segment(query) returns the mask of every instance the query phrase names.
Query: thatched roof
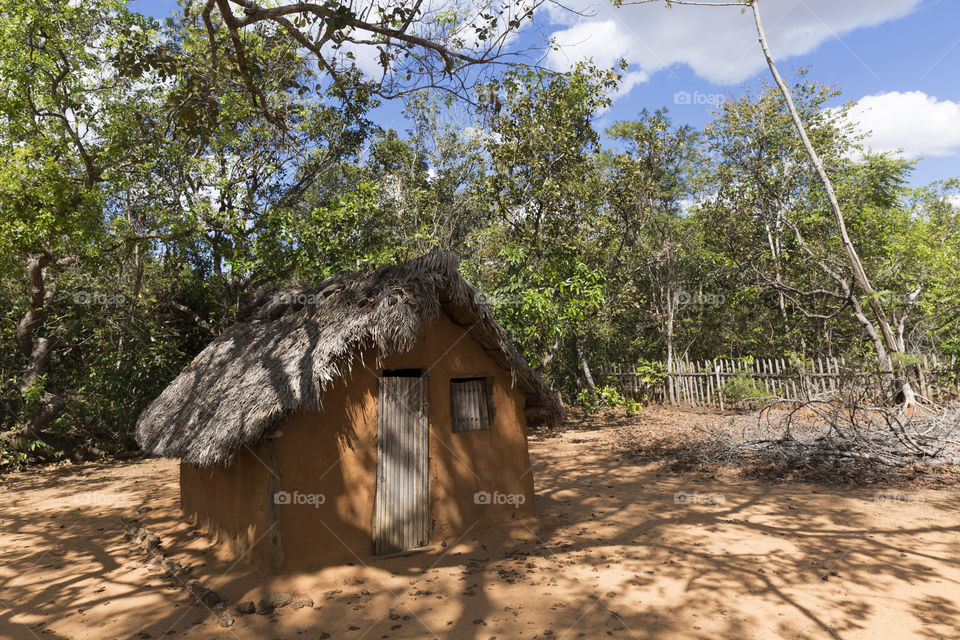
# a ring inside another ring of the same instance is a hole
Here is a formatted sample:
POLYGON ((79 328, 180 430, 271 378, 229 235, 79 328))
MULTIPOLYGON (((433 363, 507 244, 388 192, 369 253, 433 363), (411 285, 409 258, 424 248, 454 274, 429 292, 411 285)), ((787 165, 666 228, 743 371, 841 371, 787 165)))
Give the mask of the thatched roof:
POLYGON ((320 407, 324 390, 335 380, 348 373, 361 350, 371 349, 379 357, 412 349, 426 323, 443 313, 463 328, 499 365, 512 372, 514 383, 527 394, 527 415, 538 415, 553 423, 563 415, 559 399, 516 351, 480 293, 459 274, 457 256, 444 252, 432 252, 418 259, 373 271, 338 274, 309 289, 266 289, 238 316, 238 322, 210 343, 142 413, 136 427, 136 439, 145 452, 153 455, 179 458, 198 467, 230 462, 240 446, 252 446, 282 418, 297 410, 320 407))

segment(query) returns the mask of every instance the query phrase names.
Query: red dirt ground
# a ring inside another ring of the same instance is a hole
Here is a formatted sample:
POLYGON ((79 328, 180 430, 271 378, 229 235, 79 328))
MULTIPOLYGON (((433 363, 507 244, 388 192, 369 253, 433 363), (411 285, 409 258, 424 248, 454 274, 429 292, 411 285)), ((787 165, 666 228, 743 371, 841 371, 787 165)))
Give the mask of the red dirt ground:
MULTIPOLYGON (((280 577, 264 576, 217 558, 216 548, 179 518, 177 465, 172 461, 156 460, 65 467, 6 476, 0 480, 0 637, 13 639, 190 638, 440 638, 444 639, 677 638, 960 638, 960 503, 956 490, 849 488, 767 483, 722 475, 717 479, 670 473, 656 464, 626 462, 611 445, 610 428, 633 422, 620 418, 577 423, 572 430, 532 436, 537 518, 466 534, 462 539, 428 553, 385 561, 363 556, 356 563, 280 577), (122 535, 120 517, 136 517, 161 538, 166 551, 231 603, 258 599, 275 590, 312 597, 315 608, 281 609, 274 615, 237 615, 233 627, 222 629, 204 606, 146 564, 144 554, 122 535)), ((680 422, 705 419, 704 415, 650 408, 638 420, 668 430, 680 422)))

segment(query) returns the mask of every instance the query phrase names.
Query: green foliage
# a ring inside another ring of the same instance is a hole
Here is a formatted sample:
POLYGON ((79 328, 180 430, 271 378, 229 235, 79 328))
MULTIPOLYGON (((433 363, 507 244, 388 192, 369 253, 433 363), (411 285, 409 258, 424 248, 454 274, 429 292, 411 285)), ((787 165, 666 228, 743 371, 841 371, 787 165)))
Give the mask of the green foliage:
MULTIPOLYGON (((872 301, 845 295, 822 265, 838 265, 835 224, 778 93, 767 87, 725 100, 704 132, 675 124, 664 109, 609 126, 605 140, 595 128, 597 114, 608 106, 621 72, 583 64, 567 74, 519 67, 489 78, 480 112, 465 111, 435 93, 410 93, 404 102, 409 131, 383 130, 368 118, 375 91, 355 74, 341 77, 350 85, 348 101, 290 42, 263 24, 243 29, 247 79, 233 55, 215 55, 198 11, 159 23, 114 0, 33 4, 0 0, 0 80, 0 398, 0 432, 21 431, 53 396, 66 404, 37 437, 0 449, 0 468, 82 451, 99 456, 132 446, 131 432, 139 411, 267 284, 316 283, 338 271, 379 267, 441 247, 460 253, 462 273, 479 287, 523 355, 563 394, 591 410, 604 405, 636 412, 641 404, 604 384, 589 392, 583 365, 636 362, 642 383, 662 384, 666 358, 787 357, 808 363, 816 356, 867 353, 871 347, 853 310, 872 301), (43 258, 41 305, 30 299, 27 264, 43 258), (38 340, 53 346, 31 383, 29 363, 38 340), (24 351, 16 334, 32 307, 36 313, 24 351)), ((835 184, 857 247, 877 289, 875 298, 908 341, 907 350, 960 355, 960 215, 955 204, 960 182, 953 179, 911 191, 905 186, 912 164, 890 156, 864 153, 841 123, 846 108, 826 109, 837 91, 807 80, 801 71, 794 86, 796 101, 835 184)), ((753 403, 763 398, 763 388, 735 377, 723 387, 729 401, 753 403)), ((219 53, 228 51, 228 35, 217 25, 213 39, 219 53)), ((460 23, 456 11, 438 16, 445 30, 460 23)))
MULTIPOLYGON (((210 69, 207 34, 195 19, 171 20, 163 26, 111 0, 91 0, 79 3, 55 2, 53 6, 2 3, 5 20, 0 23, 0 74, 5 88, 0 97, 0 262, 2 289, 0 431, 21 430, 54 397, 65 405, 43 428, 44 439, 5 439, 3 457, 11 464, 60 454, 59 442, 76 452, 115 451, 132 447, 132 428, 140 411, 263 283, 273 255, 260 241, 278 204, 291 199, 325 169, 355 155, 371 124, 358 116, 372 103, 358 91, 351 106, 330 107, 314 96, 289 93, 313 77, 290 44, 263 38, 254 30, 245 36, 248 59, 263 75, 257 79, 267 103, 253 104, 241 90, 231 58, 221 58, 222 68, 210 69), (30 305, 25 268, 31 256, 45 260, 40 276, 45 296, 27 335, 27 353, 20 350, 14 336, 30 305), (41 338, 54 345, 32 384, 23 374, 41 338)), ((347 224, 357 224, 346 205, 336 212, 347 224)))
POLYGON ((4 447, 0 447, 0 472, 15 470, 20 470, 26 467, 30 459, 28 452, 20 449, 12 450, 8 450, 4 447))
POLYGON ((725 381, 721 388, 723 395, 728 403, 736 405, 741 403, 750 405, 754 405, 760 403, 768 397, 768 395, 763 385, 751 377, 744 375, 737 375, 725 381))
POLYGON ((595 388, 595 390, 583 389, 577 394, 577 403, 589 412, 595 411, 601 407, 618 408, 623 408, 628 416, 634 416, 643 408, 643 404, 631 398, 623 396, 615 387, 602 385, 595 388))
POLYGON ((650 385, 655 385, 664 382, 667 378, 666 367, 663 362, 655 361, 642 361, 635 364, 634 369, 637 376, 642 383, 650 385))
POLYGON ((893 357, 894 364, 901 367, 905 367, 913 365, 918 365, 922 363, 922 357, 916 354, 902 353, 895 353, 893 357))

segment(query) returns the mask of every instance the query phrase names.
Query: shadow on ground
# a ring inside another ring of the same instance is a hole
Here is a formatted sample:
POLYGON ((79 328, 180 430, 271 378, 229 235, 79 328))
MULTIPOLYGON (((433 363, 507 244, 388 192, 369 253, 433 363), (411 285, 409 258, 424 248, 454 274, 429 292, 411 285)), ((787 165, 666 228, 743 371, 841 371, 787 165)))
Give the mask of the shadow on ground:
POLYGON ((0 637, 8 638, 430 638, 657 638, 798 637, 802 638, 957 637, 960 630, 960 517, 956 491, 895 491, 878 498, 876 489, 827 489, 803 485, 770 485, 754 481, 697 479, 663 472, 654 464, 626 464, 611 449, 601 424, 561 433, 544 433, 531 438, 536 488, 536 518, 467 534, 430 553, 388 560, 360 557, 353 563, 285 576, 267 576, 218 556, 218 548, 179 518, 177 464, 158 460, 81 467, 6 477, 0 485, 0 637), (285 608, 270 616, 238 615, 231 629, 220 628, 203 606, 145 564, 143 554, 121 536, 120 517, 136 517, 160 536, 171 555, 232 603, 259 598, 274 590, 311 596, 316 606, 295 611, 285 608))

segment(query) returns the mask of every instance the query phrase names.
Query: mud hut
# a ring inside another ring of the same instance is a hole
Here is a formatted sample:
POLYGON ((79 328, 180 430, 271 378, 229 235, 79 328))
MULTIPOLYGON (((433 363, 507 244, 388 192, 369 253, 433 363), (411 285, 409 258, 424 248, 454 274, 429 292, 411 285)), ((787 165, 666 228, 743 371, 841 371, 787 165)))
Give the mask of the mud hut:
POLYGON ((249 557, 256 566, 276 571, 325 563, 359 554, 384 555, 414 549, 461 534, 471 527, 533 514, 533 480, 527 448, 527 420, 554 422, 562 417, 559 399, 514 349, 482 295, 459 274, 455 255, 437 251, 412 261, 374 271, 340 274, 309 288, 265 290, 238 318, 238 322, 208 345, 141 415, 136 428, 137 441, 149 455, 180 458, 181 507, 189 518, 221 543, 228 554, 249 557))

